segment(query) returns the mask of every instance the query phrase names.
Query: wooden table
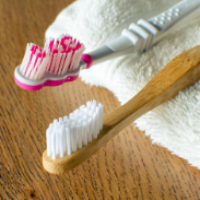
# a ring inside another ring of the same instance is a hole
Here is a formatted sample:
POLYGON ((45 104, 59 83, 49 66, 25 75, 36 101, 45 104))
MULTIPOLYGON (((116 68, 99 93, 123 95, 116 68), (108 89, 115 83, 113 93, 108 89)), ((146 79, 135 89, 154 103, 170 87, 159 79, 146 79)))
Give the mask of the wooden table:
POLYGON ((47 1, 33 0, 35 1, 0 0, 0 118, 0 199, 53 199, 128 199, 171 199, 200 199, 200 171, 193 167, 189 166, 185 160, 173 155, 167 149, 152 144, 149 137, 144 137, 144 133, 138 130, 132 125, 119 133, 113 140, 109 142, 99 151, 92 157, 68 173, 61 175, 52 175, 47 173, 42 166, 42 153, 46 147, 45 131, 51 121, 55 118, 62 116, 67 115, 79 106, 89 100, 94 99, 104 104, 106 114, 120 106, 116 98, 108 90, 101 88, 91 87, 85 84, 80 80, 54 88, 46 88, 36 92, 28 92, 16 86, 13 79, 13 73, 14 69, 21 61, 24 54, 26 43, 33 42, 43 47, 44 34, 46 29, 53 21, 58 13, 72 1, 67 0, 47 1))

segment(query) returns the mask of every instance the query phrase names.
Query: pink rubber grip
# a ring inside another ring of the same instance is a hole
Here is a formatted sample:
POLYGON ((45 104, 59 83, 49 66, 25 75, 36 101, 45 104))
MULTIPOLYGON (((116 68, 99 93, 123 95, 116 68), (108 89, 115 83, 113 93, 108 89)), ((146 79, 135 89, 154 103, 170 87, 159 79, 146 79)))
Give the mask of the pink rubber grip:
POLYGON ((83 61, 87 64, 86 69, 90 68, 91 67, 93 62, 93 58, 88 54, 83 54, 81 57, 82 62, 83 61))

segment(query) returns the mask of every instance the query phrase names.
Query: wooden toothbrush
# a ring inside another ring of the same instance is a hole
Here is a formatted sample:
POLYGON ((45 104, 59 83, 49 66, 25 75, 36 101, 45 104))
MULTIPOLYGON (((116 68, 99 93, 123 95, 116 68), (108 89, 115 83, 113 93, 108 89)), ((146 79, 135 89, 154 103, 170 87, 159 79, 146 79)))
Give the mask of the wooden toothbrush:
POLYGON ((102 147, 119 132, 131 123, 144 114, 178 94, 180 90, 182 90, 192 84, 200 78, 200 45, 182 53, 176 57, 171 61, 149 81, 143 89, 135 96, 129 101, 125 104, 113 112, 103 117, 103 128, 100 132, 97 138, 93 140, 85 146, 70 155, 66 155, 63 157, 58 157, 54 160, 51 156, 47 156, 47 150, 44 151, 43 156, 43 165, 46 170, 51 173, 55 174, 59 174, 67 172, 81 163, 90 157, 102 147))

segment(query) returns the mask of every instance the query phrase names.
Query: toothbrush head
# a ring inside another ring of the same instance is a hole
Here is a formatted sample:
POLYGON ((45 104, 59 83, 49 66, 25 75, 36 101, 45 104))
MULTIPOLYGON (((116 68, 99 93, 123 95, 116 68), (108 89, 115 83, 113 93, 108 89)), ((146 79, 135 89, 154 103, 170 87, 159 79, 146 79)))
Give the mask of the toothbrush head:
POLYGON ((85 56, 82 54, 85 48, 78 40, 66 35, 63 35, 55 39, 51 38, 47 38, 45 45, 43 49, 36 45, 31 43, 27 45, 24 58, 21 65, 16 68, 14 74, 14 78, 17 85, 24 89, 29 90, 38 90, 45 86, 57 86, 67 82, 75 80, 78 78, 80 70, 80 65, 81 57, 83 57, 83 61, 85 56))
POLYGON ((45 153, 46 156, 43 155, 43 166, 47 171, 52 172, 48 167, 52 167, 52 165, 65 157, 73 156, 75 153, 90 143, 97 138, 100 131, 103 127, 103 105, 94 100, 87 102, 87 106, 83 105, 79 107, 81 108, 75 110, 74 112, 70 113, 69 117, 65 115, 63 118, 55 119, 49 126, 46 132, 47 149, 45 153))

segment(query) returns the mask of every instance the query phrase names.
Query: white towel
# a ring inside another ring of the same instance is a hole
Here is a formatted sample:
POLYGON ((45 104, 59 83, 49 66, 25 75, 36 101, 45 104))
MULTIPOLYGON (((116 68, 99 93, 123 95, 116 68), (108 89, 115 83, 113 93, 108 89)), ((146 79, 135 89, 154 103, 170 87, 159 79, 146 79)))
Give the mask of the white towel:
MULTIPOLYGON (((112 0, 78 0, 61 12, 58 16, 53 24, 47 29, 46 36, 57 37, 62 34, 69 34, 79 39, 86 46, 86 52, 91 51, 102 45, 118 37, 123 29, 128 27, 132 21, 136 23, 139 18, 147 19, 156 15, 180 1, 177 0, 112 0)), ((93 67, 88 70, 83 70, 80 75, 83 81, 89 84, 106 88, 115 94, 122 105, 130 99, 160 70, 171 60, 177 55, 186 50, 200 43, 199 32, 200 19, 189 25, 187 24, 182 28, 173 32, 147 52, 140 55, 132 54, 115 59, 98 65, 93 67)), ((173 153, 183 158, 188 160, 188 163, 200 169, 200 81, 197 81, 196 83, 178 94, 175 98, 147 113, 136 121, 137 126, 140 130, 144 130, 146 135, 149 135, 153 142, 167 148, 173 153)))

